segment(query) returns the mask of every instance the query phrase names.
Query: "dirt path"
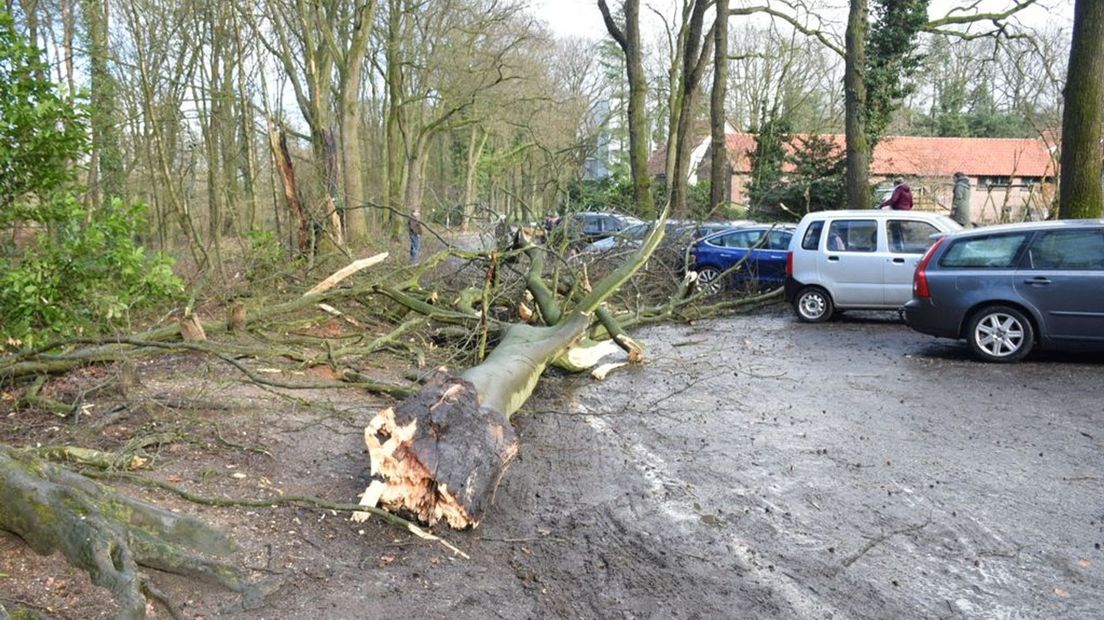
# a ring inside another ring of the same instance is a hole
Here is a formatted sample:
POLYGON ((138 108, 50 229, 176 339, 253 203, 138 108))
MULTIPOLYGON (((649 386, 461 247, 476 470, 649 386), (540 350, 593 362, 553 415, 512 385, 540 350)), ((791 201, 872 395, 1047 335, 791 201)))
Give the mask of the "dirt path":
MULTIPOLYGON (((604 384, 570 376, 547 379, 517 423, 523 450, 500 486, 497 505, 477 531, 445 534, 472 557, 468 561, 375 521, 356 526, 340 515, 308 509, 236 510, 196 507, 160 493, 139 495, 195 513, 228 529, 244 547, 234 560, 282 586, 260 609, 242 610, 233 596, 168 575, 158 579, 189 617, 292 618, 457 617, 461 618, 612 617, 1100 617, 1103 613, 1104 482, 1102 357, 1042 358, 1012 367, 975 364, 959 345, 929 339, 876 315, 824 326, 802 326, 782 313, 651 329, 639 335, 649 346, 649 365, 612 375, 604 384)), ((94 434, 82 434, 44 418, 17 413, 0 424, 0 439, 71 440, 111 447, 113 436, 154 429, 190 429, 200 440, 163 446, 154 475, 200 492, 248 497, 302 492, 347 502, 363 489, 369 464, 360 439, 363 426, 383 402, 352 391, 287 395, 242 386, 219 367, 189 358, 165 358, 140 369, 143 394, 193 403, 188 411, 146 403, 94 434)), ((24 600, 66 618, 110 617, 112 602, 56 558, 39 558, 10 536, 0 535, 0 598, 24 600)))

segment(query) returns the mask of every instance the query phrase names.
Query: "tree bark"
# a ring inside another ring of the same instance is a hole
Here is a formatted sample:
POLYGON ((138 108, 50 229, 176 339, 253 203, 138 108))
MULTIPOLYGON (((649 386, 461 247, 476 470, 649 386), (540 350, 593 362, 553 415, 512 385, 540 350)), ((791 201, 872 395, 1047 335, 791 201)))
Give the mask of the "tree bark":
POLYGON ((866 88, 863 74, 866 62, 866 43, 868 28, 868 0, 850 0, 848 19, 845 37, 845 68, 844 81, 845 95, 846 171, 846 192, 849 209, 867 209, 872 207, 872 197, 869 190, 870 147, 866 127, 866 88))
POLYGON ((725 133, 726 117, 725 103, 728 74, 728 0, 716 0, 717 21, 714 30, 714 53, 713 82, 710 103, 711 127, 711 166, 710 171, 711 191, 710 208, 711 212, 723 204, 727 204, 731 197, 729 190, 731 178, 729 171, 725 133))
POLYGON ((1104 72, 1104 2, 1089 0, 1076 0, 1073 33, 1064 97, 1059 214, 1061 219, 1100 218, 1102 213, 1102 195, 1101 128, 1104 121, 1104 82, 1100 79, 1104 72))
POLYGON ((478 174, 478 165, 488 139, 489 134, 481 131, 478 126, 473 126, 470 133, 467 154, 467 163, 465 171, 464 196, 462 208, 463 212, 461 226, 462 230, 467 231, 474 211, 476 196, 476 183, 478 174))
POLYGON ((251 592, 252 588, 237 569, 205 558, 199 554, 225 555, 234 549, 234 543, 228 537, 193 518, 169 512, 119 494, 110 488, 60 467, 40 460, 29 453, 0 445, 0 528, 16 534, 38 553, 47 555, 59 550, 72 565, 88 572, 93 584, 109 589, 121 606, 116 619, 138 619, 146 617, 146 603, 143 593, 148 579, 139 572, 140 566, 191 576, 221 585, 237 592, 251 592))
POLYGON ((710 2, 706 0, 695 0, 691 12, 682 54, 683 61, 679 83, 682 90, 679 104, 677 130, 674 143, 676 151, 672 177, 668 181, 673 212, 680 217, 687 215, 688 179, 693 139, 693 113, 698 84, 703 73, 705 61, 713 42, 712 38, 707 38, 703 45, 702 34, 705 9, 710 2))
POLYGON ((651 179, 647 168, 649 153, 647 110, 647 77, 644 70, 639 16, 640 10, 639 0, 625 0, 623 10, 625 25, 623 30, 615 23, 605 0, 597 0, 608 31, 621 47, 626 59, 626 70, 629 86, 628 110, 630 165, 633 187, 633 196, 639 217, 650 219, 656 216, 655 200, 651 192, 651 179))
POLYGON ((91 83, 89 107, 90 126, 92 137, 92 152, 90 168, 90 190, 95 204, 110 207, 110 201, 114 198, 122 198, 124 193, 123 164, 117 127, 116 102, 116 85, 108 64, 109 50, 108 32, 109 6, 105 0, 84 0, 84 12, 87 25, 89 68, 91 83))
POLYGON ((342 172, 344 185, 341 203, 348 241, 361 241, 368 235, 367 212, 361 207, 365 203, 363 169, 359 145, 359 109, 358 100, 364 71, 365 55, 374 22, 377 4, 376 0, 361 1, 356 5, 350 44, 348 50, 339 66, 340 81, 339 88, 339 122, 342 172))

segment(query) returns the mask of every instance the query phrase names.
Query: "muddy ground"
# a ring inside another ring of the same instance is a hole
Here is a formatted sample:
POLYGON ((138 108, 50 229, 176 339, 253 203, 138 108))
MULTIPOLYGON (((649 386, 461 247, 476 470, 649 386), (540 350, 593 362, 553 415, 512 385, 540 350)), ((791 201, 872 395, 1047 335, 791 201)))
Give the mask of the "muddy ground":
MULTIPOLYGON (((578 377, 550 376, 516 420, 523 449, 500 486, 496 505, 476 531, 441 533, 471 556, 468 560, 374 520, 360 526, 335 513, 305 509, 222 509, 194 505, 161 493, 128 487, 137 496, 201 516, 233 533, 243 549, 231 560, 280 588, 259 607, 244 610, 236 596, 176 576, 157 575, 157 581, 189 618, 433 618, 644 617, 671 618, 1104 617, 1104 415, 1103 356, 1042 355, 1009 367, 972 362, 964 345, 915 334, 890 315, 857 315, 829 325, 801 325, 779 307, 754 316, 648 329, 636 335, 648 345, 649 364, 615 373, 602 384, 578 377)), ((208 495, 254 497, 303 492, 342 502, 353 500, 366 484, 368 467, 361 429, 386 400, 349 390, 291 394, 244 385, 228 369, 204 358, 173 356, 140 363, 128 410, 109 414, 110 402, 90 408, 79 427, 26 411, 4 414, 0 439, 12 442, 75 442, 111 449, 136 434, 167 431, 194 438, 161 445, 150 475, 208 495)), ((20 540, 0 533, 0 600, 17 600, 65 619, 111 617, 113 602, 60 559, 35 556, 20 540)))

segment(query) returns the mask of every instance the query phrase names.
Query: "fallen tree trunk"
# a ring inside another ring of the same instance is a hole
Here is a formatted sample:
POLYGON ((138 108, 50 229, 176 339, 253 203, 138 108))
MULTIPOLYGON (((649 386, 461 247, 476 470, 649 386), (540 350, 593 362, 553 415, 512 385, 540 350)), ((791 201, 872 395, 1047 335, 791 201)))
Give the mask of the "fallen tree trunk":
MULTIPOLYGON (((499 480, 519 447, 509 419, 528 399, 547 366, 581 343, 601 305, 639 270, 662 240, 667 207, 632 258, 604 278, 569 312, 562 312, 545 284, 533 275, 543 261, 536 259, 527 279, 545 317, 559 317, 557 324, 541 327, 517 324, 507 327, 501 341, 483 362, 457 375, 444 370, 416 394, 374 416, 364 431, 371 462, 372 481, 361 498, 361 505, 411 512, 416 518, 431 525, 443 520, 456 529, 476 526, 491 501, 499 480)), ((603 312, 604 319, 612 323, 612 316, 603 312)), ((566 364, 577 368, 578 360, 566 364)))
POLYGON ((582 338, 591 321, 588 314, 576 314, 569 321, 554 327, 510 326, 501 342, 482 363, 458 375, 443 370, 420 391, 393 408, 382 410, 364 431, 374 479, 362 497, 361 504, 414 513, 416 518, 432 525, 442 520, 459 529, 477 525, 505 468, 517 453, 518 441, 508 418, 528 400, 546 366, 582 338))
POLYGON ((88 572, 93 584, 106 588, 114 594, 120 606, 117 619, 145 618, 146 611, 144 592, 155 592, 139 570, 141 566, 202 579, 241 593, 252 594, 254 590, 242 574, 231 566, 208 559, 201 554, 224 555, 234 550, 234 543, 222 533, 191 517, 175 514, 130 498, 94 481, 42 460, 27 452, 0 445, 0 528, 20 536, 35 552, 45 555, 60 551, 71 564, 88 572))

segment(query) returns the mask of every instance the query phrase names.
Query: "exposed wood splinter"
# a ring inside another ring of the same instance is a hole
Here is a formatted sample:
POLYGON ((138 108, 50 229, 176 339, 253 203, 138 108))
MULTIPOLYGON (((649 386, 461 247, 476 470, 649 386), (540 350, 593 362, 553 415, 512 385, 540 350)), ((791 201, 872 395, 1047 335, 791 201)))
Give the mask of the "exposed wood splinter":
MULTIPOLYGON (((365 428, 365 441, 371 461, 372 480, 361 498, 361 505, 382 507, 388 510, 410 512, 419 520, 432 525, 443 520, 457 530, 475 526, 502 472, 517 450, 516 438, 505 415, 480 407, 473 384, 458 377, 450 376, 426 387, 419 393, 394 408, 387 408, 379 412, 365 428)), ((354 519, 361 522, 366 518, 357 514, 354 519)))

